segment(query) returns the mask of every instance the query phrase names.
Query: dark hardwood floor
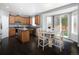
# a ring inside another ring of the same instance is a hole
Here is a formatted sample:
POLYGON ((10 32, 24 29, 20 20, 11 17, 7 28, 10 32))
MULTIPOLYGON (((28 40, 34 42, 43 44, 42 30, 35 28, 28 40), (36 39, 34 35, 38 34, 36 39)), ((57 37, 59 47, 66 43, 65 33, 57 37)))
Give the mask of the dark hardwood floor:
POLYGON ((13 37, 9 38, 11 39, 7 38, 1 40, 3 41, 0 43, 0 55, 73 55, 77 54, 75 55, 79 54, 79 49, 76 45, 75 43, 71 43, 66 41, 64 43, 64 48, 62 52, 59 52, 59 49, 53 46, 52 47, 52 48, 47 47, 49 46, 45 47, 45 48, 44 52, 40 46, 39 48, 37 47, 36 38, 35 37, 31 37, 31 38, 30 42, 23 44, 19 41, 18 40, 17 38, 13 37))

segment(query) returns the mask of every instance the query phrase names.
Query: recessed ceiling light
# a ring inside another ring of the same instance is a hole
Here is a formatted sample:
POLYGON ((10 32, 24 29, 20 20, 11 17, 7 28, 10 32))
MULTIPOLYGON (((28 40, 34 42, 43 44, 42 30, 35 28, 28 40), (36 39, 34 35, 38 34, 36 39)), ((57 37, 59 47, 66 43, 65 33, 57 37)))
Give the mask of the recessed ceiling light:
POLYGON ((19 8, 22 9, 23 11, 23 8, 19 8))
POLYGON ((6 6, 6 8, 9 8, 9 6, 6 6))

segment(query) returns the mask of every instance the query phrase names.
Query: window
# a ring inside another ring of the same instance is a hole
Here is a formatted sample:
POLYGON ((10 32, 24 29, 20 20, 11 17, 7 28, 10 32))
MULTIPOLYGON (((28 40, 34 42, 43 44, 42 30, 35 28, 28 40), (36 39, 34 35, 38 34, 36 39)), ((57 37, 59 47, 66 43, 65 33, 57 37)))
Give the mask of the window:
POLYGON ((47 23, 48 25, 52 24, 52 17, 47 17, 47 23))
POLYGON ((62 17, 61 15, 61 31, 63 31, 64 36, 68 36, 68 16, 67 15, 63 15, 62 17))
POLYGON ((77 12, 73 12, 71 18, 72 23, 71 24, 72 28, 71 26, 72 30, 71 32, 74 34, 77 34, 78 30, 78 23, 77 12))
POLYGON ((64 36, 64 37, 68 37, 68 15, 63 15, 65 14, 61 15, 55 16, 54 24, 55 30, 56 28, 58 32, 63 32, 64 36))
POLYGON ((52 29, 52 21, 53 21, 51 16, 49 17, 48 15, 47 20, 47 27, 51 27, 52 29))

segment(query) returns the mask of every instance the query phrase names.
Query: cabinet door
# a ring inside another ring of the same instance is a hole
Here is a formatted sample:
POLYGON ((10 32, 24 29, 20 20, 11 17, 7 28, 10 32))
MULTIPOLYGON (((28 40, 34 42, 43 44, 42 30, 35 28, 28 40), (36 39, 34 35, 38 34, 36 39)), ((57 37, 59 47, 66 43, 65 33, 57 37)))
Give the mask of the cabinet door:
POLYGON ((9 31, 9 36, 15 36, 16 32, 16 29, 14 28, 10 28, 9 31))
POLYGON ((21 19, 22 24, 26 24, 26 18, 24 17, 22 17, 22 21, 21 19))
POLYGON ((32 18, 30 16, 30 24, 32 24, 32 18))
POLYGON ((19 16, 16 16, 16 21, 18 21, 22 24, 27 24, 28 22, 27 23, 28 18, 19 16))
POLYGON ((15 17, 13 16, 9 16, 9 22, 10 24, 14 24, 15 22, 15 17))
POLYGON ((29 25, 30 23, 30 18, 28 18, 30 17, 26 18, 26 24, 29 25))
POLYGON ((29 31, 24 31, 26 32, 22 32, 22 41, 27 42, 30 40, 29 33, 30 35, 29 31))
POLYGON ((35 24, 39 25, 40 23, 40 16, 35 16, 35 24))
POLYGON ((19 38, 22 43, 28 42, 30 39, 30 34, 29 30, 27 31, 21 31, 19 35, 20 37, 19 38))
POLYGON ((15 22, 16 21, 22 22, 21 21, 21 17, 20 16, 16 16, 15 22))
POLYGON ((27 25, 32 24, 32 18, 31 17, 27 17, 26 20, 26 24, 29 24, 27 25))

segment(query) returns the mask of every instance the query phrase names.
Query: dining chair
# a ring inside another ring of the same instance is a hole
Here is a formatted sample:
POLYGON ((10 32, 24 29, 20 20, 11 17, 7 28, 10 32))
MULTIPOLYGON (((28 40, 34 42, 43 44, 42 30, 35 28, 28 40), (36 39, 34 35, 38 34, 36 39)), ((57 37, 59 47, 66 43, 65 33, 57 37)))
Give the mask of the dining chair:
POLYGON ((58 47, 60 51, 61 52, 64 47, 64 43, 63 38, 64 40, 63 36, 63 32, 59 32, 55 31, 54 39, 53 43, 54 41, 54 46, 58 47))
POLYGON ((45 30, 41 29, 37 29, 38 42, 38 47, 41 46, 44 52, 44 47, 48 45, 48 39, 45 35, 45 30))

